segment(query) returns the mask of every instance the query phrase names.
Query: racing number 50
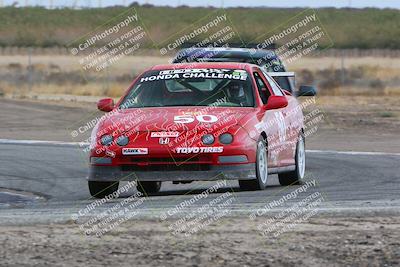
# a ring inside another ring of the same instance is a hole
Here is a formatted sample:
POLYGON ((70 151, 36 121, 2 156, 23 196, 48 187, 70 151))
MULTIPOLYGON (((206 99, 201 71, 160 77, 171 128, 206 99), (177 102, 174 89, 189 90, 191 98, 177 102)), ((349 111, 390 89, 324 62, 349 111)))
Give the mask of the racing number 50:
POLYGON ((194 117, 195 116, 189 115, 177 115, 179 116, 174 116, 174 122, 177 123, 190 123, 195 121, 195 119, 200 122, 207 123, 212 123, 218 121, 218 119, 216 116, 212 115, 198 115, 194 117))

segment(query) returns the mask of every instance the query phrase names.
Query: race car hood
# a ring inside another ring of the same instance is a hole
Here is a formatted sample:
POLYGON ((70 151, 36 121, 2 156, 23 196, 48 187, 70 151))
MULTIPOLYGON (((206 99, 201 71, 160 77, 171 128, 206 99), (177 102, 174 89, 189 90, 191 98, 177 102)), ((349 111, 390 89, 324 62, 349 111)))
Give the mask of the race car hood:
POLYGON ((139 132, 146 131, 188 131, 200 127, 214 127, 215 129, 228 128, 235 125, 241 124, 247 116, 251 116, 255 108, 243 107, 158 107, 156 108, 142 108, 113 111, 104 116, 99 125, 99 129, 107 129, 107 132, 118 131, 122 132, 133 131, 139 132))

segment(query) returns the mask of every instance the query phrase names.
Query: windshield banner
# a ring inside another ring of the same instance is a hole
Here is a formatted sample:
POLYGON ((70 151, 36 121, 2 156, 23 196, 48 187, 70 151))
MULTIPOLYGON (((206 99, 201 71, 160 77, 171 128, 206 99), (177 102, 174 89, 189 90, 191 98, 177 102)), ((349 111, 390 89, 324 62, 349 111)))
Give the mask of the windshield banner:
POLYGON ((179 79, 186 79, 197 78, 201 79, 205 78, 216 79, 247 80, 247 72, 244 70, 220 69, 174 69, 172 70, 164 70, 160 71, 158 75, 154 75, 141 78, 140 83, 145 82, 158 80, 179 79))

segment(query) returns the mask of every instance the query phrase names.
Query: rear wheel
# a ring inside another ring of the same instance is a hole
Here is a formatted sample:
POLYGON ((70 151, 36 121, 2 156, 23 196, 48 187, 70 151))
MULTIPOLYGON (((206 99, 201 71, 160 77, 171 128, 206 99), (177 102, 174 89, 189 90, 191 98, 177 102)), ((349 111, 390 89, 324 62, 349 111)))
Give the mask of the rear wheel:
POLYGON ((260 139, 257 144, 256 161, 256 179, 252 180, 239 180, 239 185, 241 190, 249 191, 249 190, 253 191, 254 190, 264 190, 267 184, 268 174, 268 156, 266 143, 264 139, 265 138, 260 138, 260 139))
POLYGON ((304 179, 305 171, 305 140, 303 134, 301 133, 298 139, 296 146, 295 161, 295 165, 296 167, 294 171, 283 173, 278 174, 279 181, 281 185, 294 185, 301 184, 303 177, 304 179))
POLYGON ((159 181, 138 181, 137 190, 142 193, 146 195, 150 193, 156 193, 160 191, 161 186, 161 182, 159 181))
POLYGON ((119 186, 119 182, 110 182, 92 181, 88 181, 89 190, 91 195, 92 196, 96 198, 103 198, 108 195, 112 194, 116 191, 117 191, 119 186))

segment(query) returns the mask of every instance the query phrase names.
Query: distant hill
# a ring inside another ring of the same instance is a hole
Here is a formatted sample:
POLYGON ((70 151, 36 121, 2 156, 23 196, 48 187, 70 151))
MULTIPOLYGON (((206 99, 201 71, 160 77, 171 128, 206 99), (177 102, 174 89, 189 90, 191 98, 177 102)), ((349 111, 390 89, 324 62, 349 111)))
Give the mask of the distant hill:
MULTIPOLYGON (((63 46, 82 35, 87 33, 125 11, 127 7, 113 7, 75 10, 76 9, 55 9, 51 10, 39 7, 21 8, 6 7, 0 9, 0 46, 63 46)), ((400 49, 400 11, 389 9, 343 9, 325 8, 323 9, 316 9, 316 13, 325 29, 329 34, 336 48, 381 48, 400 49)), ((154 42, 160 42, 175 33, 216 10, 215 8, 191 8, 183 6, 178 8, 146 6, 134 6, 154 42)), ((224 11, 228 16, 244 42, 249 42, 266 33, 290 19, 305 9, 295 8, 229 8, 224 11)))

